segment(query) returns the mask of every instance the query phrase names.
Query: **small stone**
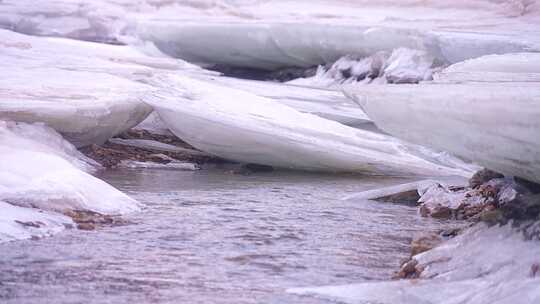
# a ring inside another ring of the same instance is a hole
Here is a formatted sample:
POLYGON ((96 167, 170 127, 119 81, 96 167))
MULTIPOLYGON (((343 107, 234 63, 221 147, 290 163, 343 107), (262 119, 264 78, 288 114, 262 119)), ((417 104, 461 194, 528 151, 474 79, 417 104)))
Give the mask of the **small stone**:
POLYGON ((417 190, 416 189, 414 190, 406 191, 382 197, 376 199, 374 200, 384 202, 397 203, 411 205, 416 206, 420 197, 417 190))
POLYGON ((426 235, 423 235, 413 239, 411 243, 411 256, 414 256, 418 254, 432 249, 437 246, 444 241, 443 240, 443 239, 440 235, 436 234, 430 234, 426 235))
POLYGON ((505 176, 501 174, 487 169, 482 169, 474 174, 472 178, 469 180, 469 184, 471 188, 476 188, 489 181, 496 178, 502 178, 505 176))
POLYGON ((438 206, 434 208, 433 208, 430 213, 429 215, 434 218, 441 219, 450 219, 452 216, 452 211, 449 207, 443 206, 438 206))
POLYGON ((422 217, 428 217, 430 213, 430 211, 428 207, 424 205, 421 205, 419 209, 419 212, 422 217))
POLYGON ((489 210, 482 212, 480 215, 480 220, 489 224, 492 225, 499 223, 502 220, 503 216, 501 211, 497 210, 489 210))
POLYGON ((415 272, 415 268, 418 264, 418 261, 414 259, 412 259, 406 263, 402 266, 401 271, 402 271, 408 274, 410 273, 414 273, 415 272))
POLYGON ((417 278, 419 275, 418 269, 422 269, 423 271, 423 267, 418 267, 418 261, 414 259, 410 259, 410 260, 403 264, 400 269, 393 277, 395 279, 406 279, 417 278))
POLYGON ((97 229, 94 223, 79 223, 77 226, 78 229, 83 230, 89 231, 97 229))

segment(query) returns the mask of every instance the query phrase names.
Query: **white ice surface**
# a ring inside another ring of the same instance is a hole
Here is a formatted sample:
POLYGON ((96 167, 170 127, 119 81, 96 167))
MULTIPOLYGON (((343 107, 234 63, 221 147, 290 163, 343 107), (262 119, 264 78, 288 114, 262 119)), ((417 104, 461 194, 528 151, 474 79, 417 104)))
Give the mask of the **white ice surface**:
POLYGON ((176 59, 158 58, 148 57, 126 46, 118 46, 56 38, 32 37, 0 29, 0 65, 5 76, 0 78, 0 119, 6 119, 27 122, 43 122, 60 132, 78 147, 94 143, 101 144, 109 138, 138 124, 150 113, 151 109, 139 99, 143 94, 154 89, 142 82, 146 79, 160 73, 190 72, 205 73, 201 69, 176 59))
POLYGON ((51 212, 47 212, 31 208, 24 208, 16 206, 0 201, 0 243, 16 240, 35 238, 39 238, 49 236, 62 231, 67 227, 74 226, 73 221, 69 217, 51 212))
POLYGON ((485 167, 505 174, 522 177, 540 183, 540 85, 536 83, 471 83, 469 84, 440 84, 376 86, 355 86, 347 89, 347 94, 356 100, 381 129, 399 138, 415 143, 447 151, 485 167))
POLYGON ((200 150, 228 159, 246 163, 256 163, 279 167, 319 171, 334 171, 393 174, 398 175, 470 175, 471 171, 461 168, 452 168, 437 163, 431 152, 422 148, 403 144, 391 137, 381 134, 356 129, 313 115, 300 112, 289 107, 251 93, 185 77, 171 76, 156 79, 164 88, 153 94, 153 98, 146 98, 173 132, 180 138, 200 150))
POLYGON ((306 87, 272 82, 245 80, 226 77, 203 76, 201 79, 220 84, 267 98, 295 109, 301 112, 313 114, 327 119, 336 121, 351 126, 358 126, 372 122, 365 113, 353 102, 344 96, 341 91, 335 90, 306 87))
POLYGON ((481 304, 527 304, 540 302, 540 277, 531 277, 531 266, 539 262, 540 246, 539 241, 524 241, 520 233, 508 226, 487 228, 481 224, 432 250, 415 256, 421 265, 428 265, 422 273, 420 280, 403 280, 379 282, 370 282, 339 286, 290 289, 288 292, 313 295, 338 300, 345 303, 364 304, 368 303, 389 304, 456 304, 460 303, 481 304))
POLYGON ((173 161, 169 163, 163 163, 165 164, 160 163, 150 162, 143 162, 128 160, 124 160, 120 162, 119 167, 134 169, 164 169, 173 170, 192 171, 196 171, 201 169, 197 164, 187 162, 173 161))
POLYGON ((67 37, 92 41, 141 43, 146 46, 153 41, 162 52, 194 62, 247 66, 271 69, 284 66, 311 66, 332 62, 345 55, 367 56, 379 51, 391 51, 401 46, 427 51, 440 60, 451 63, 488 54, 539 50, 538 24, 540 11, 537 0, 435 0, 423 1, 411 0, 363 1, 341 0, 301 0, 257 1, 205 0, 197 1, 175 0, 64 0, 44 1, 22 0, 3 0, 0 4, 0 27, 28 34, 67 37))
POLYGON ((465 1, 329 1, 285 0, 280 1, 255 1, 244 5, 232 4, 235 14, 225 10, 216 10, 216 6, 202 6, 197 10, 181 10, 184 6, 180 5, 176 9, 162 9, 137 20, 138 26, 137 31, 143 39, 152 41, 165 53, 194 62, 271 69, 289 66, 307 67, 332 62, 345 55, 369 56, 379 51, 390 51, 402 47, 426 51, 443 63, 452 63, 488 54, 530 51, 539 51, 540 47, 537 26, 540 19, 537 1, 495 1, 487 0, 465 1))
POLYGON ((434 75, 436 82, 443 83, 482 82, 535 82, 540 83, 540 53, 511 53, 502 55, 488 55, 454 64, 434 75))
POLYGON ((84 171, 90 165, 89 161, 64 140, 53 130, 42 125, 25 125, 27 124, 0 121, 0 195, 1 201, 22 207, 31 207, 51 211, 63 212, 69 210, 87 210, 105 214, 122 214, 139 210, 139 204, 134 200, 106 183, 84 171))

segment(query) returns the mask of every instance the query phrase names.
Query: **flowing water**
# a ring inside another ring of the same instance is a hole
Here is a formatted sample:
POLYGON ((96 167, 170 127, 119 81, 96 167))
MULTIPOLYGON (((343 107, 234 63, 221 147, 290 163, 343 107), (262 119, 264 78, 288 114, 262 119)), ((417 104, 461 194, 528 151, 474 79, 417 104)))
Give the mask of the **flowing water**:
POLYGON ((414 207, 387 203, 343 201, 339 199, 354 192, 410 181, 406 179, 305 174, 286 172, 257 173, 248 176, 232 174, 226 169, 215 168, 193 172, 165 170, 112 170, 103 173, 102 178, 146 204, 145 211, 125 217, 130 223, 123 226, 101 228, 95 231, 70 230, 53 237, 35 241, 20 241, 0 245, 0 303, 295 303, 327 303, 327 300, 297 296, 285 292, 286 288, 320 285, 341 284, 368 280, 387 279, 397 268, 400 260, 407 256, 410 239, 415 232, 439 229, 444 223, 418 217, 414 207))

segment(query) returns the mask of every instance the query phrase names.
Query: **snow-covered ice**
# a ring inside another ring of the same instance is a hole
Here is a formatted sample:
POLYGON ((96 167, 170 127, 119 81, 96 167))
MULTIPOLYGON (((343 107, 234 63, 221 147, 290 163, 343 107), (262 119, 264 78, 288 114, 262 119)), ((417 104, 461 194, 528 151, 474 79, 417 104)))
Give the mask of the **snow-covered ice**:
POLYGON ((74 226, 73 222, 69 217, 55 213, 42 211, 37 209, 29 208, 24 208, 16 206, 0 201, 0 243, 9 241, 34 238, 39 238, 52 235, 61 231, 68 227, 74 226))
POLYGON ((85 171, 92 166, 92 162, 82 155, 71 145, 60 137, 54 130, 39 124, 29 125, 22 123, 6 122, 0 121, 0 168, 0 199, 4 202, 22 207, 37 208, 50 211, 63 212, 70 210, 86 210, 104 214, 122 214, 139 210, 139 203, 116 189, 85 171))
POLYGON ((494 303, 521 304, 538 303, 540 299, 539 277, 531 276, 531 266, 539 264, 540 246, 539 241, 525 241, 521 233, 512 228, 511 225, 489 228, 480 224, 461 235, 431 250, 415 256, 420 265, 426 265, 419 280, 403 280, 380 282, 368 282, 349 285, 290 289, 289 292, 301 294, 309 294, 338 300, 346 303, 415 304, 419 303, 432 304, 452 304, 463 303, 490 304, 494 303))
POLYGON ((382 134, 356 129, 313 115, 300 112, 266 98, 243 91, 185 77, 169 76, 156 79, 163 83, 164 88, 154 93, 152 98, 146 98, 173 132, 180 138, 200 150, 228 159, 246 163, 255 163, 279 167, 318 171, 334 171, 405 175, 470 175, 471 171, 461 168, 452 168, 436 162, 424 159, 431 157, 428 150, 410 145, 405 145, 391 137, 382 134))
POLYGON ((357 101, 379 128, 401 139, 447 151, 485 167, 508 175, 517 176, 540 183, 540 87, 538 83, 513 83, 432 84, 414 85, 357 86, 347 88, 347 94, 357 101))

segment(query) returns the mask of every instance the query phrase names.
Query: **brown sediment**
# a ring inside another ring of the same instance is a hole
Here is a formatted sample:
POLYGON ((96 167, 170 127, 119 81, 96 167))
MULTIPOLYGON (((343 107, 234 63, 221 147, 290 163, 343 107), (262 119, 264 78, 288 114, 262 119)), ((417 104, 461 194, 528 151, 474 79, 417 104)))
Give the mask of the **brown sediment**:
MULTIPOLYGON (((175 152, 165 151, 157 151, 149 149, 131 146, 112 143, 109 141, 102 145, 92 145, 79 149, 83 154, 96 161, 106 168, 113 168, 118 167, 121 162, 127 160, 143 162, 151 162, 165 164, 175 161, 181 161, 190 162, 198 164, 213 163, 222 163, 226 161, 218 157, 211 156, 200 153, 175 152)), ((145 130, 130 130, 119 135, 118 138, 127 139, 141 139, 152 140, 167 144, 195 151, 199 151, 193 147, 174 136, 153 134, 145 130)))
POLYGON ((95 230, 96 228, 108 226, 120 226, 124 225, 129 224, 129 222, 119 217, 107 215, 105 215, 91 211, 73 210, 64 212, 64 215, 68 216, 73 219, 76 224, 78 229, 83 230, 95 230))

